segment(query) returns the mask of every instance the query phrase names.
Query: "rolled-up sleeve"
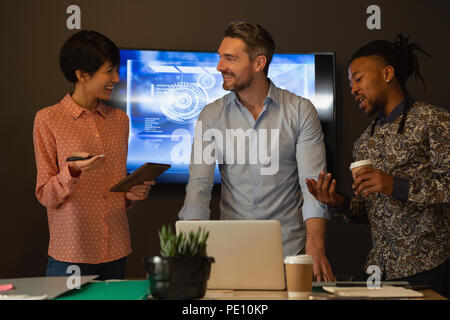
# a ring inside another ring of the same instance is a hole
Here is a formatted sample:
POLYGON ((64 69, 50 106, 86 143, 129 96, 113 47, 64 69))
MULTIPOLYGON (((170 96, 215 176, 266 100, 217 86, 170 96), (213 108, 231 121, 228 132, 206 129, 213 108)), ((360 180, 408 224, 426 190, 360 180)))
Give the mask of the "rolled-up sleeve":
POLYGON ((308 178, 318 179, 320 171, 326 170, 326 158, 325 147, 323 139, 324 137, 317 111, 311 102, 305 99, 302 103, 299 109, 300 114, 299 117, 299 133, 296 145, 296 155, 300 184, 302 192, 303 200, 302 212, 304 221, 311 218, 322 218, 330 220, 332 215, 328 211, 326 206, 314 198, 310 193, 306 185, 305 179, 308 178))
POLYGON ((204 114, 202 111, 196 124, 196 128, 193 141, 189 171, 189 180, 186 189, 186 196, 184 204, 178 215, 179 219, 184 220, 194 219, 207 220, 210 218, 210 207, 211 193, 214 183, 214 173, 216 162, 209 164, 204 161, 202 152, 207 144, 212 143, 203 141, 202 133, 208 129, 204 118, 204 114))

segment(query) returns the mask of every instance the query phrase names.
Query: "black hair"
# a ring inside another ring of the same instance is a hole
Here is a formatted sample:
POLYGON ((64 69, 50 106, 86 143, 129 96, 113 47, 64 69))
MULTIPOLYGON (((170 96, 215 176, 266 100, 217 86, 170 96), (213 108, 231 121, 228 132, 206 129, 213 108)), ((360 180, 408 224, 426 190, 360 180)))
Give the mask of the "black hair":
POLYGON ((260 25, 247 22, 237 21, 239 22, 231 22, 228 26, 224 33, 224 37, 238 38, 244 41, 248 48, 249 54, 252 60, 259 55, 264 55, 267 59, 267 63, 264 69, 264 72, 267 77, 270 62, 276 49, 274 41, 270 33, 266 30, 260 25))
POLYGON ((60 67, 64 75, 69 82, 76 83, 77 79, 75 72, 77 70, 82 70, 88 74, 92 75, 107 61, 111 62, 114 68, 120 64, 120 53, 118 47, 107 37, 95 31, 82 30, 72 35, 64 44, 60 52, 60 67))
MULTIPOLYGON (((418 77, 423 85, 425 92, 426 90, 425 82, 420 72, 418 57, 414 51, 419 51, 431 58, 431 56, 421 48, 417 43, 409 43, 409 36, 398 34, 392 42, 384 40, 376 40, 369 43, 357 50, 352 56, 349 63, 358 58, 372 55, 382 57, 388 65, 393 67, 395 76, 402 89, 406 96, 410 96, 406 88, 407 81, 413 74, 417 82, 418 77)), ((407 111, 411 107, 412 103, 411 99, 407 99, 407 103, 405 107, 399 127, 398 133, 402 133, 406 119, 407 111)), ((371 135, 373 135, 375 126, 377 120, 375 120, 372 126, 371 135)))

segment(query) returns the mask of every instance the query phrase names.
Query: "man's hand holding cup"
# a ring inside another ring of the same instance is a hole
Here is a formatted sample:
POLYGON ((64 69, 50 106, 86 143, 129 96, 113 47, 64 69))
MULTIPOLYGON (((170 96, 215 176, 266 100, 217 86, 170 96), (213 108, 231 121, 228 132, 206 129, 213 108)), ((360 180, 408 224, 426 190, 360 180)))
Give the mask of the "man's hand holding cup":
POLYGON ((352 173, 354 181, 352 187, 355 191, 355 195, 360 195, 367 196, 373 193, 378 192, 387 195, 391 195, 393 191, 393 187, 394 181, 393 177, 378 169, 372 167, 373 164, 371 160, 363 160, 351 164, 350 169, 352 173))

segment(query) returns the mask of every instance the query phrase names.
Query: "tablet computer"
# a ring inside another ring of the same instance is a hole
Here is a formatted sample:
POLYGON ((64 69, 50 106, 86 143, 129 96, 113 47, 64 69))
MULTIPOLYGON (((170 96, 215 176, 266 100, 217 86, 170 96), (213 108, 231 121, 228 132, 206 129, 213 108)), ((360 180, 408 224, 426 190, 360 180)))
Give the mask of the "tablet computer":
POLYGON ((154 180, 165 171, 169 169, 172 166, 168 164, 152 163, 147 162, 143 165, 137 169, 131 174, 126 177, 110 189, 111 192, 128 192, 132 186, 141 184, 145 181, 150 181, 154 180))

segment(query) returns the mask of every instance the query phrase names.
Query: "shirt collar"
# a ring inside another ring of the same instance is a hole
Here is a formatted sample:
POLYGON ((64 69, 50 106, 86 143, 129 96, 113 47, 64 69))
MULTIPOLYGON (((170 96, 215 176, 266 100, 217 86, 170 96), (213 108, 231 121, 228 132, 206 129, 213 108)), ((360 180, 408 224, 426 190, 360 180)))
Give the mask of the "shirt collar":
POLYGON ((413 105, 414 101, 413 97, 409 94, 407 94, 404 100, 401 101, 388 116, 385 116, 380 112, 378 116, 379 122, 380 120, 380 125, 383 125, 387 123, 392 123, 403 114, 407 104, 413 105))
MULTIPOLYGON (((280 94, 279 93, 280 89, 274 85, 272 81, 268 78, 269 84, 269 90, 267 96, 264 101, 264 105, 267 106, 272 101, 275 105, 279 105, 279 98, 280 94)), ((228 96, 227 101, 227 105, 230 105, 233 101, 237 106, 242 106, 242 105, 238 98, 237 94, 233 91, 232 90, 228 96)))
MULTIPOLYGON (((81 107, 79 104, 74 101, 70 94, 71 93, 67 93, 65 97, 62 99, 61 103, 64 107, 71 115, 74 119, 78 118, 83 112, 90 112, 85 108, 81 107)), ((106 118, 106 107, 100 100, 96 108, 93 112, 95 113, 95 112, 99 113, 102 117, 106 118)))
POLYGON ((271 101, 275 103, 277 105, 279 105, 280 89, 274 85, 272 81, 269 78, 270 85, 268 94, 265 100, 265 103, 271 101))

